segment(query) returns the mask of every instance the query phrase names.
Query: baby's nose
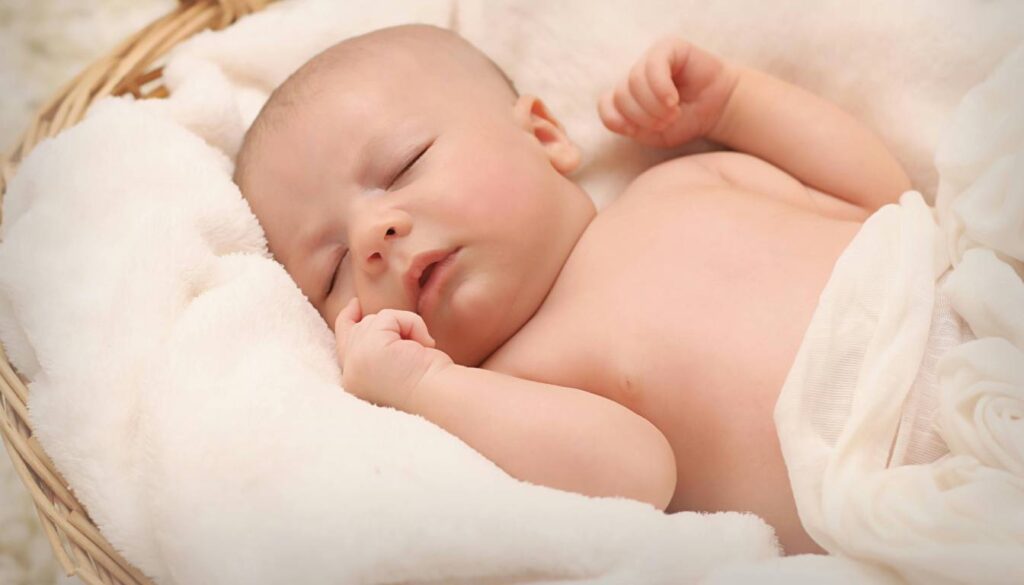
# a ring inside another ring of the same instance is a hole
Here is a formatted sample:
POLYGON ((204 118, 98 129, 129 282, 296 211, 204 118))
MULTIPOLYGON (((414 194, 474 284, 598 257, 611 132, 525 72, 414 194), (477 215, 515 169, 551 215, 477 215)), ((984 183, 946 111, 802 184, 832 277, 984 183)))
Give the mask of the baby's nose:
POLYGON ((374 221, 369 222, 360 238, 362 244, 358 251, 365 270, 372 274, 379 273, 385 271, 391 261, 396 241, 408 235, 412 228, 412 223, 407 214, 399 212, 378 218, 374 221))
POLYGON ((367 260, 370 261, 378 261, 383 260, 383 249, 388 246, 388 239, 397 234, 397 230, 392 226, 386 228, 383 241, 377 245, 372 247, 375 251, 371 252, 367 260))

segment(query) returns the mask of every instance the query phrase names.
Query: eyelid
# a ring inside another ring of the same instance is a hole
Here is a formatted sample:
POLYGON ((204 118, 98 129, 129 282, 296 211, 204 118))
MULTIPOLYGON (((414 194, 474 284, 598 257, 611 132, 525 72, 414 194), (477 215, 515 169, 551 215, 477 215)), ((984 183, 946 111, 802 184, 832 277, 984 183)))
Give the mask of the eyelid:
POLYGON ((343 261, 348 254, 348 249, 345 249, 336 264, 334 270, 328 280, 328 284, 326 292, 325 297, 329 296, 333 290, 336 281, 340 272, 340 268, 343 261))
POLYGON ((389 183, 389 188, 410 169, 414 166, 433 144, 433 139, 429 143, 425 144, 421 150, 407 162, 401 170, 393 177, 389 183))

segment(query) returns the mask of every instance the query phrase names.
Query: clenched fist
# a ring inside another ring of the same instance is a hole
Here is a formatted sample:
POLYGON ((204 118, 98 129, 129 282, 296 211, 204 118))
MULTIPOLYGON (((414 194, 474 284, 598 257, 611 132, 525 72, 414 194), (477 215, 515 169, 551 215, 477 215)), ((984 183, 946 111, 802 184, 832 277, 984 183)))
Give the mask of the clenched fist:
POLYGON ((713 55, 677 37, 667 37, 653 44, 632 68, 627 78, 620 82, 615 89, 602 94, 597 107, 603 124, 611 131, 631 137, 641 144, 663 147, 673 147, 708 135, 720 120, 739 77, 736 68, 713 55))
POLYGON ((335 323, 339 363, 342 369, 343 385, 348 392, 378 405, 394 407, 409 412, 418 387, 425 378, 451 365, 453 361, 447 354, 434 348, 435 343, 420 315, 407 311, 386 309, 363 317, 358 299, 353 298, 339 314, 335 323))

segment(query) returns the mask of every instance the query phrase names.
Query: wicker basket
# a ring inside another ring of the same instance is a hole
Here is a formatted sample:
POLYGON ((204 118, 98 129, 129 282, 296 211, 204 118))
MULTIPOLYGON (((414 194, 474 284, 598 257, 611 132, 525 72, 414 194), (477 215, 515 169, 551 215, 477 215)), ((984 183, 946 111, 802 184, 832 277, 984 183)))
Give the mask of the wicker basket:
MULTIPOLYGON (((108 54, 91 65, 59 91, 37 112, 13 153, 0 160, 0 202, 18 164, 41 140, 55 135, 78 122, 93 102, 109 95, 131 94, 138 98, 159 98, 168 96, 168 90, 160 83, 163 70, 161 60, 171 48, 201 30, 224 28, 246 14, 262 9, 270 0, 180 0, 176 9, 133 35, 108 54)), ((122 557, 104 538, 34 437, 28 415, 26 381, 13 369, 0 345, 0 434, 17 473, 30 493, 47 537, 59 562, 68 575, 76 575, 88 585, 147 584, 152 582, 122 557)))

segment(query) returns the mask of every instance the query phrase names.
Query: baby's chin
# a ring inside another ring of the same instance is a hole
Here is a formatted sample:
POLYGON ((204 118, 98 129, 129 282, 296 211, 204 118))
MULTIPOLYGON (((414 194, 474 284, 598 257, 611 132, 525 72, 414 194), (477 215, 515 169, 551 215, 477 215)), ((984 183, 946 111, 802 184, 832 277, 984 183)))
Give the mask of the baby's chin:
POLYGON ((438 344, 438 348, 448 354, 456 364, 469 366, 478 366, 516 334, 535 311, 526 311, 520 306, 522 300, 514 295, 501 295, 499 291, 489 291, 485 283, 468 281, 462 283, 453 293, 443 311, 438 312, 436 322, 427 322, 428 327, 438 344))
POLYGON ((496 340, 493 332, 478 324, 459 326, 432 326, 428 324, 428 328, 436 341, 436 347, 448 355, 456 364, 473 367, 478 366, 485 361, 487 357, 496 351, 507 339, 496 340))
POLYGON ((478 340, 463 336, 450 343, 445 343, 439 339, 437 348, 443 351, 457 364, 470 367, 479 367, 507 341, 497 342, 482 339, 478 340))

